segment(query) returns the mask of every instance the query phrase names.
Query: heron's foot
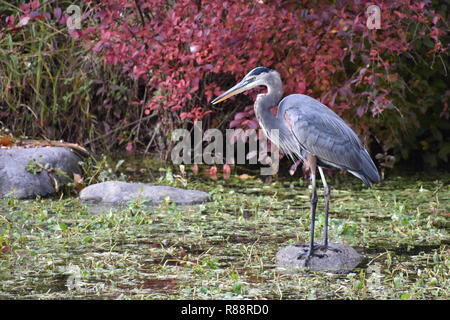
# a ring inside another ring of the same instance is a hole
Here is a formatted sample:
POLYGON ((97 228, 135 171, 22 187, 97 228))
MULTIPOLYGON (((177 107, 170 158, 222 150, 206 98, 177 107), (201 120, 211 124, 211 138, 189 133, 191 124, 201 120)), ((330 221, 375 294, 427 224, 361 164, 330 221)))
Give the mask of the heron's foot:
POLYGON ((324 258, 329 256, 325 253, 328 251, 332 251, 338 253, 342 252, 340 250, 332 247, 328 245, 319 244, 315 244, 312 250, 310 250, 310 246, 307 244, 298 244, 297 247, 301 247, 304 248, 304 251, 298 255, 297 259, 301 260, 305 259, 305 266, 308 266, 309 263, 312 256, 313 257, 324 258))
POLYGON ((342 250, 337 249, 332 247, 328 245, 323 245, 325 244, 321 245, 326 248, 326 250, 332 251, 338 253, 342 253, 342 250))
POLYGON ((321 253, 327 250, 327 246, 319 245, 321 244, 316 244, 314 245, 312 250, 311 250, 309 245, 307 244, 299 244, 294 246, 303 248, 303 252, 299 254, 297 259, 304 259, 313 256, 321 258, 328 256, 324 253, 321 253))
POLYGON ((328 251, 326 250, 331 251, 337 253, 342 253, 342 250, 338 249, 333 247, 328 244, 327 245, 323 244, 320 244, 319 247, 321 247, 323 251, 328 251))

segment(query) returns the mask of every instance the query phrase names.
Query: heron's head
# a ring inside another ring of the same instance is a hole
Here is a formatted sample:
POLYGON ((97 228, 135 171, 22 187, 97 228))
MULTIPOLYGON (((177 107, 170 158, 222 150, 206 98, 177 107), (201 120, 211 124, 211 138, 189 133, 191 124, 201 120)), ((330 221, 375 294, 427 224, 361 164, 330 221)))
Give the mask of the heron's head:
POLYGON ((277 72, 273 70, 265 67, 257 67, 249 72, 240 82, 216 98, 210 103, 216 104, 225 100, 235 95, 262 85, 267 85, 267 78, 277 72))

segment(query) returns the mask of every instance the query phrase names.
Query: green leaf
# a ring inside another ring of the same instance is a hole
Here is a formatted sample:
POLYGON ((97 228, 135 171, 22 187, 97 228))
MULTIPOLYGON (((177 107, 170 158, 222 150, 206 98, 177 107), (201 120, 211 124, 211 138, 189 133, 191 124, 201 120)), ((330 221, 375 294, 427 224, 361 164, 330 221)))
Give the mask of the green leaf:
POLYGON ((400 297, 401 300, 407 300, 411 299, 412 295, 408 293, 403 293, 400 297))
POLYGON ((438 157, 444 161, 447 162, 448 160, 448 156, 450 153, 450 142, 448 142, 443 144, 438 153, 438 157))

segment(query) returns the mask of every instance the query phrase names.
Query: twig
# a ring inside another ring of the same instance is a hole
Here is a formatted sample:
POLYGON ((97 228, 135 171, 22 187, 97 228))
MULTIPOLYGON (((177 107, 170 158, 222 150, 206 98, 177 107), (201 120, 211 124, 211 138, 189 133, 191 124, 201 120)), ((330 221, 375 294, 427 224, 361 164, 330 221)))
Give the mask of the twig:
POLYGON ((133 125, 134 125, 139 122, 144 120, 148 120, 152 118, 156 117, 156 114, 152 114, 143 118, 141 118, 130 123, 124 126, 119 127, 112 130, 104 134, 86 142, 83 144, 86 145, 90 144, 93 142, 103 138, 119 130, 122 130, 133 125))

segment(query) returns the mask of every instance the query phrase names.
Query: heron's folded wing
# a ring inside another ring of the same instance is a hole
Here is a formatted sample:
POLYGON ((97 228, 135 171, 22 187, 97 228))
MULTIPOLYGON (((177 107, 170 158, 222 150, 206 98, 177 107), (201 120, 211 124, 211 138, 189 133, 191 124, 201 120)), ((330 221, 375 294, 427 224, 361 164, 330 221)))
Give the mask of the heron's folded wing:
POLYGON ((358 137, 346 123, 330 109, 318 101, 310 97, 302 95, 290 95, 281 101, 279 112, 288 120, 288 128, 295 137, 304 150, 316 156, 321 160, 327 163, 343 169, 358 171, 362 170, 361 151, 365 149, 358 137))

